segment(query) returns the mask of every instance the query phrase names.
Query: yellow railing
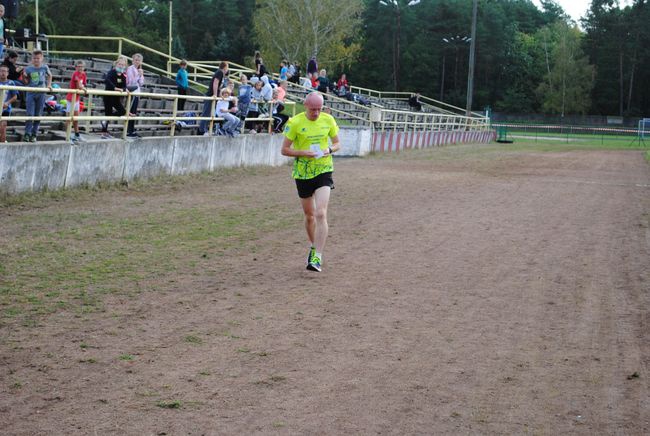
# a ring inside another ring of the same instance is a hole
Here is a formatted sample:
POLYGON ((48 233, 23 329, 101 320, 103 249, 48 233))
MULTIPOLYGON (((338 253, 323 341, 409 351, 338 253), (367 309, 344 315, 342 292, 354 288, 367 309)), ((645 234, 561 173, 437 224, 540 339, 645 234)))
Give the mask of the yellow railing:
MULTIPOLYGON (((214 131, 214 123, 225 119, 215 116, 216 102, 224 98, 171 94, 162 94, 142 92, 134 93, 126 91, 112 91, 92 89, 81 90, 75 89, 57 88, 56 93, 73 93, 72 107, 74 107, 78 98, 85 96, 91 97, 96 96, 116 96, 127 99, 124 106, 128 112, 123 116, 107 116, 103 114, 93 114, 92 99, 89 99, 89 103, 79 115, 75 115, 73 110, 68 115, 54 116, 12 116, 3 116, 0 110, 0 122, 10 119, 16 121, 62 121, 67 122, 66 129, 66 140, 70 141, 71 135, 72 121, 117 121, 122 123, 122 138, 125 139, 127 134, 127 128, 129 121, 153 121, 170 122, 170 136, 174 135, 177 121, 209 121, 209 132, 214 131), (131 106, 131 101, 134 96, 162 99, 161 100, 173 100, 172 113, 158 116, 131 116, 128 110, 131 106), (178 99, 198 101, 211 101, 210 117, 187 117, 178 115, 178 99)), ((0 101, 5 101, 7 90, 42 93, 53 93, 53 88, 40 88, 21 86, 0 86, 0 101)), ((269 105, 269 117, 244 118, 244 122, 253 121, 268 123, 268 132, 271 134, 274 120, 272 115, 274 106, 280 103, 276 101, 252 101, 252 103, 269 105)), ((295 115, 295 102, 285 101, 284 106, 292 106, 292 114, 295 115)))

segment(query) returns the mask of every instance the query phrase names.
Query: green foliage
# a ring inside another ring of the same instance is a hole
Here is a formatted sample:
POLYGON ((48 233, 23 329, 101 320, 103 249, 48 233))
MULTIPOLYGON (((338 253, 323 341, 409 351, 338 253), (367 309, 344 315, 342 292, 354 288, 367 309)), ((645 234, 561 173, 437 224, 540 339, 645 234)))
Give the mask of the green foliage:
POLYGON ((577 27, 571 26, 563 20, 539 30, 538 35, 544 54, 546 62, 546 73, 537 90, 542 100, 542 108, 545 113, 559 114, 563 116, 572 113, 586 114, 590 106, 590 92, 593 86, 593 68, 589 63, 581 48, 581 34, 577 27))
POLYGON ((255 34, 267 68, 278 64, 283 59, 300 62, 305 65, 311 56, 316 56, 320 66, 331 68, 344 66, 355 60, 360 47, 357 41, 357 30, 361 25, 362 0, 347 0, 343 6, 339 0, 307 0, 300 2, 291 2, 284 0, 258 0, 253 20, 255 24, 255 34))

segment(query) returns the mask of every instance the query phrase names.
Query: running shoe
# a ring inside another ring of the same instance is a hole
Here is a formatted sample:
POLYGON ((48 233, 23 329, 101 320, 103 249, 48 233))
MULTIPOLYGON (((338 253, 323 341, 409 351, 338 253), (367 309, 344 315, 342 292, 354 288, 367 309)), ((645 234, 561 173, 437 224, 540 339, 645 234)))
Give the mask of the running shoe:
POLYGON ((317 272, 321 272, 321 259, 314 255, 310 258, 310 260, 306 268, 309 270, 317 272))
POLYGON ((315 247, 311 247, 309 251, 306 263, 307 265, 311 262, 310 261, 315 254, 315 247))

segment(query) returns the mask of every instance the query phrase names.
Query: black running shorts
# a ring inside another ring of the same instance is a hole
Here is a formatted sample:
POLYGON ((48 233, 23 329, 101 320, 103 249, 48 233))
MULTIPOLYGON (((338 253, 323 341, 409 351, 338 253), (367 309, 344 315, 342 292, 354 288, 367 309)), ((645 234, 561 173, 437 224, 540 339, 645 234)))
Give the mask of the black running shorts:
POLYGON ((316 190, 321 187, 326 186, 331 187, 329 188, 334 189, 334 184, 332 176, 332 172, 327 172, 319 175, 311 179, 295 179, 296 185, 298 192, 299 198, 307 198, 311 197, 316 190))

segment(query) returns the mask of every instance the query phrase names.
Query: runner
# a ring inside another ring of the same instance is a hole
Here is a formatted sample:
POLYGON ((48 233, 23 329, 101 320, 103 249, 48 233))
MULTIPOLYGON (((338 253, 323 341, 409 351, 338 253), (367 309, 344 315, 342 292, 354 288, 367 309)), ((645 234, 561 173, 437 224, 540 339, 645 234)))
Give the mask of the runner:
POLYGON ((332 176, 333 168, 332 154, 340 149, 340 144, 338 134, 339 129, 335 120, 331 115, 322 112, 323 104, 323 95, 317 92, 312 92, 306 98, 304 104, 306 111, 291 118, 284 129, 285 138, 282 145, 282 155, 295 157, 292 174, 295 181, 305 217, 305 225, 310 247, 306 269, 321 272, 322 256, 328 234, 327 211, 331 188, 335 187, 332 176), (332 145, 328 147, 328 138, 331 138, 332 145))

